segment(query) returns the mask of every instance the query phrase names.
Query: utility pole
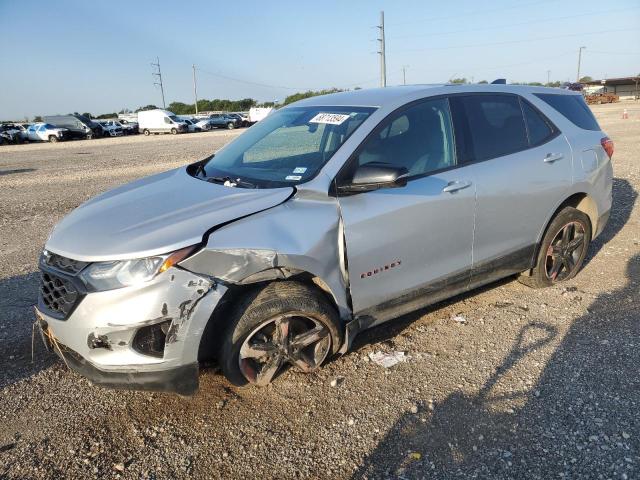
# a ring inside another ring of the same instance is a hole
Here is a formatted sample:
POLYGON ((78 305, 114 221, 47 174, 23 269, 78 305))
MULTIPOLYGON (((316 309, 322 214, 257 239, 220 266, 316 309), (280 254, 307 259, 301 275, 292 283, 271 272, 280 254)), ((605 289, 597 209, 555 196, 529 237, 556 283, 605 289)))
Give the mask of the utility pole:
POLYGON ((579 49, 578 60, 577 77, 576 82, 579 82, 580 80, 581 59, 582 50, 587 48, 585 47, 587 46, 581 46, 579 49))
POLYGON ((408 68, 408 65, 404 65, 402 66, 403 78, 403 85, 406 85, 406 68, 408 68))
POLYGON ((549 86, 550 82, 550 72, 552 71, 548 70, 547 71, 547 86, 549 86))
POLYGON ((193 71, 193 86, 194 90, 195 106, 195 110, 196 116, 198 113, 198 109, 197 100, 198 102, 197 94, 197 90, 196 73, 196 69, 195 64, 192 65, 193 71))
POLYGON ((156 63, 151 63, 151 65, 157 68, 157 72, 153 72, 152 75, 158 77, 158 82, 154 82, 154 85, 159 85, 161 90, 162 98, 163 108, 166 108, 164 92, 163 88, 163 84, 160 65, 159 59, 157 56, 156 63))
POLYGON ((380 11, 380 25, 376 28, 380 28, 380 37, 377 39, 380 43, 380 49, 378 52, 380 56, 380 77, 381 87, 386 87, 386 66, 385 43, 384 18, 384 11, 380 11))

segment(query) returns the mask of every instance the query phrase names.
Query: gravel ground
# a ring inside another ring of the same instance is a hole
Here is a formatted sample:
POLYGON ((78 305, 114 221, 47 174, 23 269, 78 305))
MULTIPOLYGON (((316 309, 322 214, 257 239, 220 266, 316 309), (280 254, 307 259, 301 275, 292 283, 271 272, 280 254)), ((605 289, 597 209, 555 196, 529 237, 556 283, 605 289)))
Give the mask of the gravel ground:
POLYGON ((640 230, 637 192, 640 188, 640 105, 626 104, 631 118, 621 120, 622 104, 593 107, 602 126, 616 143, 613 215, 606 230, 591 248, 585 270, 567 285, 534 291, 510 279, 404 317, 359 336, 352 352, 331 362, 316 375, 287 372, 276 384, 262 389, 235 389, 213 370, 202 371, 200 392, 191 399, 165 394, 112 391, 94 387, 37 347, 34 362, 31 358, 31 327, 37 288, 36 259, 51 227, 67 212, 91 196, 129 180, 197 160, 229 141, 237 132, 215 132, 173 137, 138 137, 0 148, 0 259, 4 266, 0 275, 0 478, 449 478, 460 477, 523 478, 640 478, 640 291, 640 230), (386 370, 370 361, 367 355, 376 352, 405 351, 409 360, 386 370))

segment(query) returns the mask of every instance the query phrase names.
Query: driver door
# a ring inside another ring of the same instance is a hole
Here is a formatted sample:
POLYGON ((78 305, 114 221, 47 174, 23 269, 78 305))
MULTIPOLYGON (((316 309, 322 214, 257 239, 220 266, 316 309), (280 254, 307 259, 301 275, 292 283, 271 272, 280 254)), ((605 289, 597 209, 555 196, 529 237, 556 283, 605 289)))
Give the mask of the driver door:
POLYGON ((338 196, 343 219, 350 286, 354 315, 370 318, 374 324, 463 291, 468 287, 471 269, 475 203, 475 184, 472 165, 457 166, 448 98, 437 98, 410 105, 386 118, 356 151, 347 169, 352 172, 337 179, 338 185, 348 184, 358 166, 373 162, 407 168, 408 180, 405 186, 338 196))

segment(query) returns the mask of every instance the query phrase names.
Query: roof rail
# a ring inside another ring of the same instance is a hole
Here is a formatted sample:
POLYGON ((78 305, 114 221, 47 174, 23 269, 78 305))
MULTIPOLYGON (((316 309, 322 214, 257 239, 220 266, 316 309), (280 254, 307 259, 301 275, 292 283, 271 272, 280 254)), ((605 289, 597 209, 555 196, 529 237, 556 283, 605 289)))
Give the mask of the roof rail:
POLYGON ((506 79, 502 78, 499 78, 491 82, 491 84, 502 84, 502 85, 506 84, 506 79))

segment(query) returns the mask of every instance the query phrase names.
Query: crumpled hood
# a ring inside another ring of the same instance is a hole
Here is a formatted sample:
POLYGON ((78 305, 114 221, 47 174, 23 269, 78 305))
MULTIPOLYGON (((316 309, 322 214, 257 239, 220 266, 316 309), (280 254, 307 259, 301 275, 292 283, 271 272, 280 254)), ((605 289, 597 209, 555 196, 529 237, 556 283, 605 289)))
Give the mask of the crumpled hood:
POLYGON ((57 224, 46 243, 46 249, 63 256, 82 261, 98 261, 139 258, 166 253, 201 242, 206 231, 218 225, 274 206, 286 200, 293 192, 293 188, 261 189, 234 188, 206 182, 192 177, 186 171, 186 166, 178 169, 147 177, 107 192, 96 197, 78 207, 57 224))

